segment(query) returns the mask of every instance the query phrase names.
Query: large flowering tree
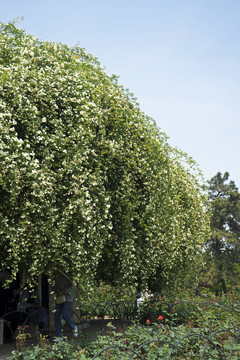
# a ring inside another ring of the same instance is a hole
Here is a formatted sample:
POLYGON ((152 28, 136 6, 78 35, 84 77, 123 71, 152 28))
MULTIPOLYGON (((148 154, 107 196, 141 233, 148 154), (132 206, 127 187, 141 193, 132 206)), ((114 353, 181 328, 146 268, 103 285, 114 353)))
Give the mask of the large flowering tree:
POLYGON ((72 275, 73 279, 81 284, 101 279, 108 282, 146 286, 150 280, 163 286, 195 262, 208 231, 208 223, 197 177, 192 175, 191 167, 195 164, 190 158, 169 146, 165 136, 157 127, 140 109, 134 98, 118 84, 116 77, 109 77, 104 71, 97 59, 88 54, 82 48, 41 41, 20 29, 14 23, 0 24, 0 244, 0 259, 2 269, 11 268, 13 278, 25 266, 31 279, 44 272, 51 278, 55 269, 60 268, 72 275))

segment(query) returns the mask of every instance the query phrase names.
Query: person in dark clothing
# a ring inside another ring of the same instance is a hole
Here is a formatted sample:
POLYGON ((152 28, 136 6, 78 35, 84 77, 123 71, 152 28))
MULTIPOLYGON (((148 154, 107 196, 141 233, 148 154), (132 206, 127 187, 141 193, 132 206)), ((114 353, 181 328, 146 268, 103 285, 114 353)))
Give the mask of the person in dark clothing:
POLYGON ((22 324, 26 320, 27 316, 26 314, 17 311, 17 306, 19 290, 17 289, 19 286, 16 281, 10 284, 9 288, 4 287, 5 282, 10 279, 10 273, 7 271, 2 271, 0 274, 0 317, 5 320, 4 329, 4 336, 5 342, 13 341, 13 335, 18 326, 22 324))
POLYGON ((54 319, 55 321, 56 337, 54 341, 60 341, 62 338, 62 329, 61 316, 65 320, 73 332, 73 335, 76 336, 78 335, 78 330, 72 319, 70 315, 70 310, 71 306, 74 296, 74 288, 72 282, 69 277, 61 272, 59 272, 56 277, 54 289, 56 294, 57 298, 61 296, 63 300, 60 302, 56 301, 56 310, 54 319))
POLYGON ((29 315, 29 320, 36 324, 42 332, 46 333, 46 332, 48 328, 48 320, 49 318, 48 313, 46 309, 40 305, 40 296, 37 288, 36 286, 33 290, 31 294, 30 290, 28 290, 28 286, 24 285, 26 286, 20 290, 19 301, 18 310, 21 311, 27 312, 30 316, 29 315))

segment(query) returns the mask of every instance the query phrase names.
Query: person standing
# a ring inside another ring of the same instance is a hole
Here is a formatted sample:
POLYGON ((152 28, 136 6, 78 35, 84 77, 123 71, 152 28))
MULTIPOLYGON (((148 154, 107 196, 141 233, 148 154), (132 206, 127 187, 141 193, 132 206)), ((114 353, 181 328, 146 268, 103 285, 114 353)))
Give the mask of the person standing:
POLYGON ((78 335, 78 330, 71 317, 70 312, 71 307, 74 296, 74 287, 71 280, 62 272, 58 272, 57 276, 56 276, 54 289, 56 296, 56 309, 54 318, 56 334, 56 337, 54 341, 62 341, 62 327, 61 318, 63 318, 72 330, 75 337, 78 335))
POLYGON ((38 325, 40 332, 45 335, 47 334, 48 326, 48 321, 49 317, 48 313, 46 309, 40 305, 41 301, 40 300, 40 295, 36 285, 31 293, 29 289, 28 285, 26 285, 21 289, 20 290, 19 301, 18 310, 27 312, 30 315, 29 318, 34 324, 38 325))

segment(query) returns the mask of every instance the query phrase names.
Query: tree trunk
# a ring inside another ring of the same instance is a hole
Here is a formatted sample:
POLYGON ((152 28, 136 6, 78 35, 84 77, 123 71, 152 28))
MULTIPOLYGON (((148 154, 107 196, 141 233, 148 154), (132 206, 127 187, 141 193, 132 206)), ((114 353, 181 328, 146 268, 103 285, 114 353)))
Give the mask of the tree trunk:
POLYGON ((227 289, 225 279, 221 278, 221 280, 220 280, 222 284, 222 288, 225 295, 227 294, 227 289))

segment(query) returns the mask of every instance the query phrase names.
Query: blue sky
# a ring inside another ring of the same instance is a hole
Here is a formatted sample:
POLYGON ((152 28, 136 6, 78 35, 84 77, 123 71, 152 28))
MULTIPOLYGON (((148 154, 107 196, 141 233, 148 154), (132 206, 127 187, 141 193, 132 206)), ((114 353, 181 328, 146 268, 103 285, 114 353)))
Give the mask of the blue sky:
POLYGON ((142 110, 156 121, 158 125, 169 137, 169 143, 186 152, 196 160, 206 179, 213 177, 218 171, 230 173, 230 177, 240 189, 240 168, 239 164, 240 146, 240 11, 240 0, 234 0, 84 0, 42 0, 38 2, 26 0, 10 0, 1 2, 0 13, 0 20, 6 22, 16 17, 24 17, 20 24, 25 30, 43 40, 62 42, 72 45, 77 43, 91 53, 99 58, 107 73, 119 75, 119 83, 136 95, 142 110))

